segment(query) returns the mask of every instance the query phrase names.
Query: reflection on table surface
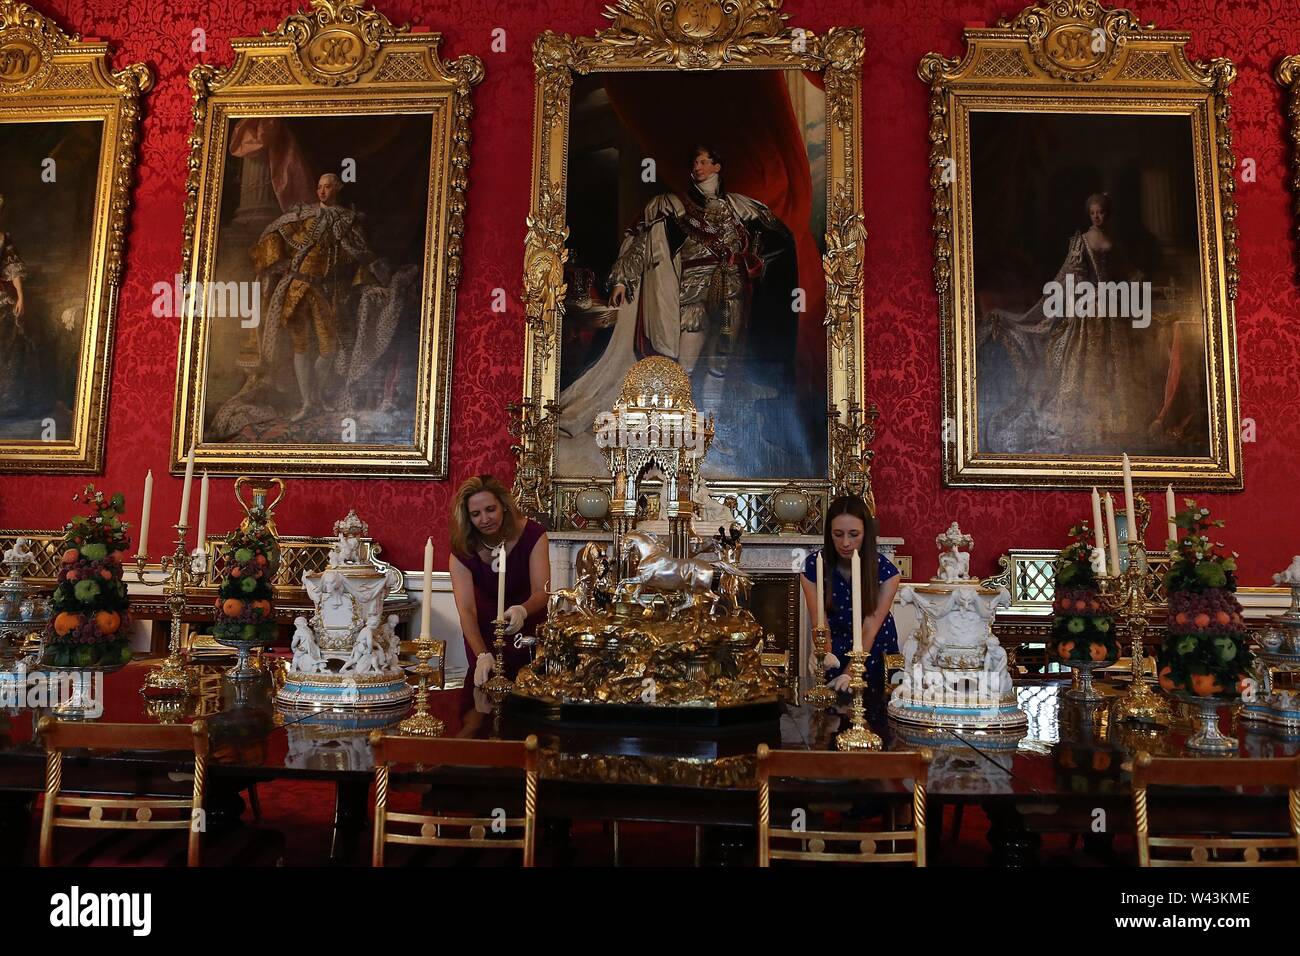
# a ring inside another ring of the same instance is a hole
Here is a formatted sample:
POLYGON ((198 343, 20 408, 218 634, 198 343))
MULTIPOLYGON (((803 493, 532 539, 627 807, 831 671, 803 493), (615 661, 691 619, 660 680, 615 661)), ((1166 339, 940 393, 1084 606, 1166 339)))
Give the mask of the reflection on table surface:
MULTIPOLYGON (((448 736, 507 739, 540 738, 542 782, 608 786, 636 786, 750 790, 754 788, 758 744, 789 749, 833 750, 835 734, 848 723, 839 709, 820 714, 805 706, 787 706, 779 721, 730 729, 704 729, 561 725, 519 716, 473 692, 456 689, 432 694, 431 710, 446 722, 448 736)), ((1066 682, 1018 686, 1018 700, 1028 716, 1028 730, 1014 737, 906 727, 875 714, 872 724, 891 750, 930 748, 933 754, 928 784, 931 795, 974 800, 1004 795, 1021 797, 1120 796, 1129 792, 1132 760, 1140 750, 1159 756, 1184 756, 1188 721, 1166 729, 1112 722, 1109 701, 1087 706, 1065 699, 1066 682)), ((105 678, 103 721, 145 723, 205 720, 211 733, 213 772, 269 778, 301 775, 321 779, 357 779, 373 772, 369 733, 393 729, 404 713, 287 713, 272 706, 272 679, 234 684, 222 679, 223 666, 199 665, 199 694, 186 698, 149 699, 138 693, 152 662, 137 662, 105 678)), ((0 713, 0 769, 0 789, 39 787, 42 749, 35 729, 45 710, 12 707, 0 713)), ((1300 753, 1300 740, 1240 727, 1227 707, 1220 716, 1225 732, 1238 734, 1241 755, 1281 757, 1300 753)), ((149 755, 116 754, 104 759, 149 761, 149 755)))

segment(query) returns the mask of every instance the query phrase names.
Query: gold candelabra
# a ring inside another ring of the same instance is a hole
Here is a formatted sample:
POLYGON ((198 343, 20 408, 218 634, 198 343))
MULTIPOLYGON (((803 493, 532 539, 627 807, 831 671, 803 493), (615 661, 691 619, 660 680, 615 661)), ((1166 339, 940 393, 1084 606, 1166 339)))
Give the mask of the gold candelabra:
POLYGON ((851 708, 851 726, 837 735, 836 747, 838 751, 882 750, 882 739, 866 725, 863 695, 866 685, 864 678, 867 653, 859 650, 850 652, 848 670, 850 677, 849 687, 853 697, 851 708))
POLYGON ((814 671, 815 682, 804 695, 804 701, 816 709, 824 709, 834 704, 836 699, 836 693, 825 684, 825 669, 822 663, 827 652, 829 637, 829 628, 814 626, 813 631, 813 639, 816 658, 816 665, 814 671))
POLYGON ((428 712, 428 681, 434 670, 428 662, 436 655, 441 658, 445 651, 445 641, 434 641, 426 635, 421 635, 417 642, 416 656, 420 663, 412 672, 418 676, 415 711, 398 724, 398 732, 404 735, 414 736, 437 737, 442 736, 445 731, 445 723, 428 712))
POLYGON ((136 554, 136 575, 139 583, 162 584, 168 607, 171 613, 171 624, 167 658, 147 675, 140 692, 153 696, 183 696, 195 693, 197 686, 197 674, 183 662, 180 650, 180 641, 187 588, 198 580, 186 544, 187 523, 176 524, 177 537, 175 553, 160 557, 161 577, 151 581, 146 580, 147 555, 136 554))
POLYGON ((494 651, 495 657, 494 674, 483 686, 484 693, 498 700, 504 698, 513 689, 513 682, 506 677, 504 659, 506 622, 502 619, 498 619, 494 626, 494 651))
POLYGON ((1129 720, 1166 725, 1172 724, 1172 714, 1167 700, 1148 686, 1144 676, 1145 650, 1145 637, 1152 605, 1147 596, 1155 582, 1155 575, 1150 568, 1145 547, 1140 541, 1129 541, 1128 546, 1128 568, 1117 576, 1106 573, 1098 575, 1101 601, 1108 612, 1124 619, 1131 639, 1132 671, 1131 687, 1114 705, 1113 718, 1117 721, 1129 720))

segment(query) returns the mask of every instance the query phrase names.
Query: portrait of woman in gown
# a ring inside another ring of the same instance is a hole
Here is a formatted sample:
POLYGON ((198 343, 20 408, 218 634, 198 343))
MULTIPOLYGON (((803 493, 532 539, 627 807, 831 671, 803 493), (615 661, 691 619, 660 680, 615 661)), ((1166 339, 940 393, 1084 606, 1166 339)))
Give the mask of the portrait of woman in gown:
POLYGON ((1170 316, 1155 316, 1162 305, 1115 229, 1115 204, 1107 193, 1093 193, 1086 198, 1087 227, 1076 230, 1069 238, 1062 263, 1036 303, 1023 313, 997 308, 987 310, 977 324, 977 364, 1010 370, 996 382, 981 380, 979 411, 981 448, 992 452, 1025 453, 1053 450, 1077 454, 1113 454, 1164 439, 1173 398, 1183 390, 1178 359, 1188 350, 1176 335, 1170 345, 1170 316), (1100 304, 1107 284, 1123 284, 1128 309, 1122 314, 1109 314, 1100 304), (1082 309, 1064 305, 1084 291, 1094 304, 1082 309))

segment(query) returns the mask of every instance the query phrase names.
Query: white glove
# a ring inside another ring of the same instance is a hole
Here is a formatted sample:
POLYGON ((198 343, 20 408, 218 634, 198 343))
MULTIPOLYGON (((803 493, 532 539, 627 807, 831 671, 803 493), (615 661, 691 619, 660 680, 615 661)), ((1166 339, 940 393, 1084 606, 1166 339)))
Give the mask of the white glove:
POLYGON ((473 691, 474 708, 476 712, 483 714, 491 714, 493 711, 493 703, 486 693, 480 690, 476 687, 473 691))
POLYGON ((474 679, 474 687, 480 687, 485 683, 495 667, 495 657, 490 653, 485 652, 478 655, 475 666, 474 679))
POLYGON ((851 679, 847 673, 842 673, 830 681, 828 685, 831 689, 838 693, 848 693, 851 679))
POLYGON ((814 671, 818 670, 827 671, 840 666, 840 658, 829 652, 822 658, 822 662, 818 663, 818 659, 816 659, 816 652, 813 652, 813 656, 809 657, 809 670, 814 671))
POLYGON ((506 609, 504 613, 503 618, 507 625, 505 632, 506 635, 512 635, 518 632, 523 626, 527 617, 527 611, 520 605, 515 605, 506 609))

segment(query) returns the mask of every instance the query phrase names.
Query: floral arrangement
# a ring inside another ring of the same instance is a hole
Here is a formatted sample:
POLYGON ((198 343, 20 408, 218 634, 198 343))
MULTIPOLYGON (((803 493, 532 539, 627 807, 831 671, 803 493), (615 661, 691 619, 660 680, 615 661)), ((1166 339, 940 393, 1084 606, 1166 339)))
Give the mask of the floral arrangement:
POLYGON ((120 492, 109 499, 89 484, 78 498, 90 506, 88 515, 77 515, 65 526, 64 549, 51 604, 54 615, 44 635, 42 662, 48 666, 63 667, 113 666, 127 663, 131 658, 127 586, 123 580, 123 560, 129 547, 128 525, 120 520, 126 505, 120 492))
POLYGON ((1074 541, 1060 552, 1055 563, 1054 596, 1053 609, 1055 617, 1048 645, 1051 654, 1062 663, 1090 661, 1106 664, 1114 662, 1119 657, 1113 618, 1104 610, 1098 581, 1091 562, 1090 529, 1087 521, 1071 528, 1069 532, 1074 541))
POLYGON ((273 534, 263 526, 255 525, 248 529, 241 527, 227 536, 225 575, 218 588, 213 636, 219 641, 273 641, 277 632, 272 602, 273 590, 271 582, 280 558, 278 545, 273 534))
POLYGON ((1223 526, 1223 520, 1210 520, 1208 508, 1198 508, 1194 500, 1185 499, 1188 510, 1178 512, 1175 519, 1181 538, 1168 544, 1173 559, 1164 579, 1168 600, 1167 633, 1160 658, 1159 681, 1165 691, 1181 691, 1200 696, 1236 696, 1241 690, 1251 662, 1241 604, 1236 600, 1235 553, 1230 556, 1220 553, 1223 544, 1212 542, 1207 532, 1223 526))

